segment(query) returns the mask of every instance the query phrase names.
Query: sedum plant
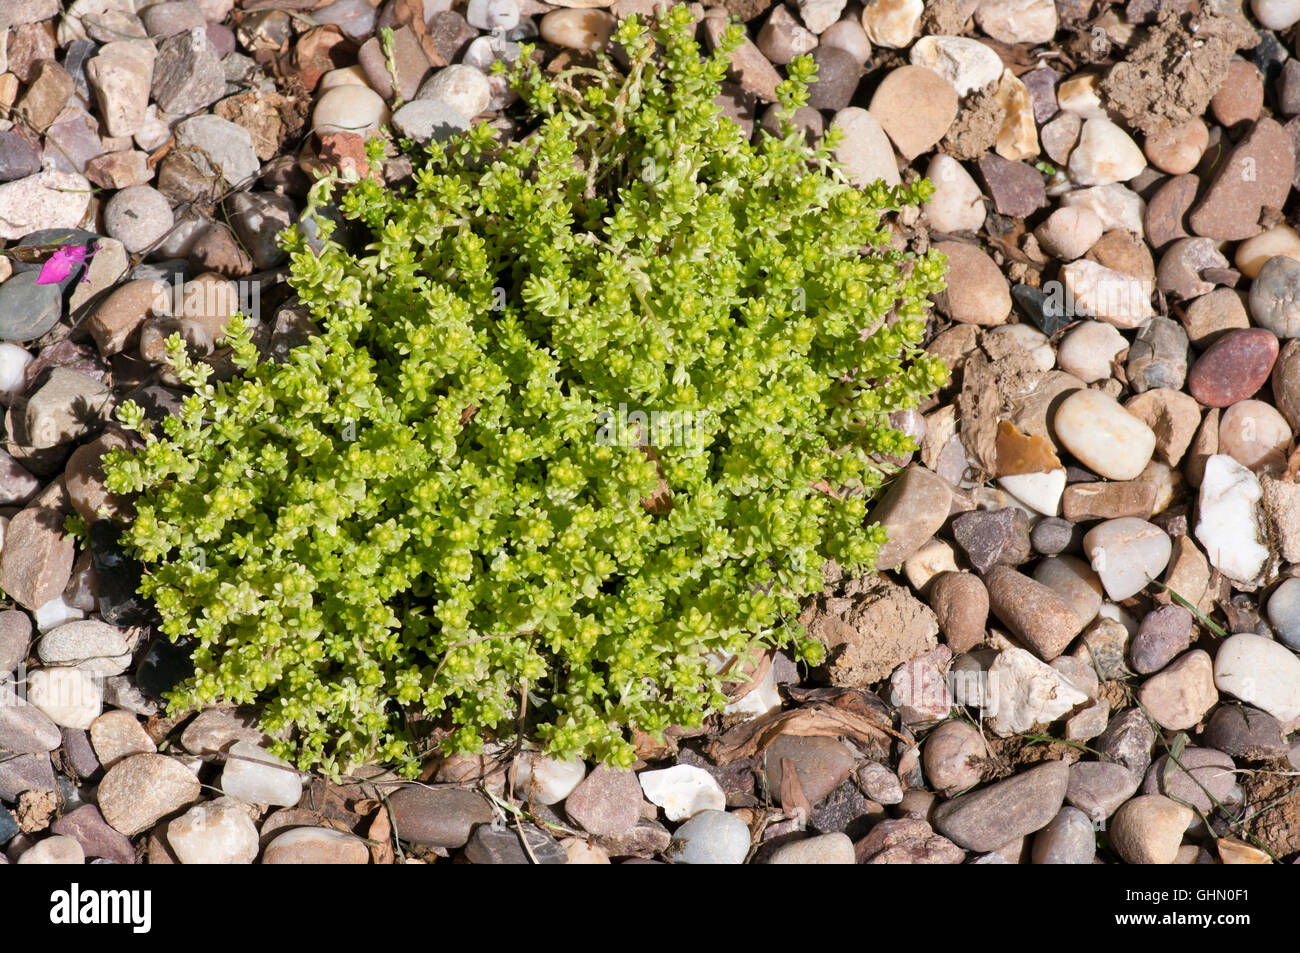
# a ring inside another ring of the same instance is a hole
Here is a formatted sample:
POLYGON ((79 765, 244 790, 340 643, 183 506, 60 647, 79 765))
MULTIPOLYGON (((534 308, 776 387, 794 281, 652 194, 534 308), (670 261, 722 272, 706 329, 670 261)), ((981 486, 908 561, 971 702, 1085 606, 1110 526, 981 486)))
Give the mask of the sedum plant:
MULTIPOLYGON (((139 495, 124 540, 148 567, 141 590, 155 602, 168 636, 192 638, 195 675, 169 699, 175 708, 215 700, 263 705, 262 725, 301 766, 341 772, 363 761, 391 762, 412 773, 434 742, 447 751, 478 750, 486 740, 536 740, 554 754, 630 764, 633 729, 656 736, 672 725, 695 727, 726 704, 720 660, 782 645, 813 662, 821 649, 794 622, 801 598, 822 588, 825 560, 869 569, 885 535, 864 518, 885 457, 915 448, 886 418, 933 392, 947 372, 920 350, 928 295, 941 288, 943 259, 891 249, 882 214, 926 198, 929 186, 853 188, 838 170, 827 142, 811 147, 791 124, 753 145, 714 104, 739 27, 713 55, 702 56, 684 5, 650 28, 630 17, 614 36, 625 57, 544 77, 525 49, 511 76, 531 123, 516 142, 500 143, 487 123, 418 153, 412 184, 394 191, 375 178, 316 186, 364 231, 363 248, 346 248, 322 217, 320 251, 291 234, 291 284, 323 330, 281 363, 264 363, 238 320, 227 338, 242 374, 216 385, 173 339, 169 359, 194 392, 137 455, 118 450, 108 459, 109 489, 139 495)), ((804 103, 813 64, 800 58, 779 90, 784 117, 804 103)), ((124 407, 123 422, 143 430, 140 408, 124 407)))

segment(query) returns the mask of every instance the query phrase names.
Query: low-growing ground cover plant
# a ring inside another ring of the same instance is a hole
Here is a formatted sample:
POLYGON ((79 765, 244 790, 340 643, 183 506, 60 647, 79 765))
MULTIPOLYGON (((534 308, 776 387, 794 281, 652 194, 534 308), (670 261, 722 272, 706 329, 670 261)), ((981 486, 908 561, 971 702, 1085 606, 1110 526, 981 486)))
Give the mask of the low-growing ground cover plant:
MULTIPOLYGON (((791 126, 752 145, 714 103, 738 29, 716 54, 701 56, 687 8, 676 6, 651 30, 632 17, 614 35, 621 56, 544 77, 525 49, 512 75, 529 118, 515 142, 500 142, 486 123, 416 154, 412 185, 393 190, 374 177, 316 187, 365 233, 359 245, 336 241, 326 220, 318 253, 293 234, 290 282, 323 331, 279 364, 262 361, 245 324, 235 320, 226 339, 243 374, 216 385, 173 339, 170 362, 194 392, 137 455, 117 450, 108 458, 109 490, 137 496, 124 541, 146 564, 143 585, 171 638, 192 637, 195 676, 171 697, 174 707, 216 700, 263 705, 263 725, 300 764, 339 772, 363 761, 391 762, 412 773, 434 742, 452 751, 523 736, 557 754, 630 764, 633 728, 656 735, 671 725, 695 726, 725 704, 718 659, 782 645, 813 661, 821 650, 794 622, 801 598, 821 589, 826 558, 856 570, 870 568, 884 535, 864 519, 885 458, 914 448, 887 418, 932 393, 947 372, 920 350, 927 296, 941 288, 942 259, 892 250, 881 214, 925 198, 927 186, 853 188, 835 168, 829 142, 812 146, 791 126)), ((813 64, 798 60, 779 93, 787 116, 804 102, 813 64)), ((142 410, 127 404, 122 420, 142 430, 142 410)))

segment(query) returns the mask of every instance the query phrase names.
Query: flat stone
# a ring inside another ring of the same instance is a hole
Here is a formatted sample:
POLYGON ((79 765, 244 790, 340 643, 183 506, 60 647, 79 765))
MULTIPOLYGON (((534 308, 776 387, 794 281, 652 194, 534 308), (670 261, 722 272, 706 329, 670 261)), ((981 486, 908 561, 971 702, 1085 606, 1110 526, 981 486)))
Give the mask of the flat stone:
POLYGON ((719 784, 709 773, 691 765, 678 764, 666 769, 640 772, 638 779, 647 800, 663 808, 665 816, 671 821, 683 821, 704 810, 726 810, 726 796, 719 784))
POLYGON ((1094 822, 1105 821, 1126 801, 1136 793, 1142 781, 1142 775, 1121 764, 1103 761, 1081 761, 1071 765, 1065 802, 1080 810, 1094 822))
POLYGON ((130 662, 130 650, 125 632, 98 620, 83 620, 70 622, 52 629, 44 634, 37 643, 37 651, 41 661, 48 665, 63 665, 76 667, 92 673, 107 675, 122 674, 130 662))
POLYGON ((565 801, 565 812, 571 820, 589 833, 598 835, 622 833, 634 828, 640 816, 642 793, 635 774, 599 766, 577 786, 565 801))
POLYGON ((107 711, 95 719, 89 727, 89 737, 97 758, 102 766, 108 768, 132 755, 156 753, 158 748, 133 713, 121 710, 107 711))
POLYGON ((454 787, 405 785, 388 798, 396 837, 409 843, 452 849, 464 846, 477 826, 492 823, 494 814, 491 806, 482 795, 474 791, 454 787))
POLYGON ((137 859, 136 851, 128 838, 108 825, 97 807, 91 804, 86 804, 72 810, 55 820, 49 828, 53 834, 72 838, 79 844, 86 858, 101 858, 117 864, 135 864, 137 859))
POLYGON ((816 804, 832 792, 850 775, 854 761, 852 753, 840 740, 824 737, 806 737, 791 735, 778 735, 765 751, 763 757, 768 785, 774 799, 779 802, 783 775, 783 761, 787 759, 793 763, 800 785, 809 804, 816 804))
POLYGON ((962 863, 966 853, 950 840, 935 833, 929 823, 914 814, 894 820, 885 820, 876 824, 866 836, 854 844, 858 862, 862 864, 952 865, 962 863))
MULTIPOLYGON (((910 65, 893 69, 881 80, 872 97, 869 110, 877 119, 901 155, 909 161, 931 148, 942 139, 957 116, 958 96, 951 83, 939 74, 922 66, 910 65)), ((849 105, 847 98, 835 108, 849 105)))
POLYGON ((946 521, 951 501, 951 488, 942 478, 923 468, 913 465, 896 477, 885 495, 871 513, 869 520, 880 523, 888 535, 888 542, 882 547, 876 565, 882 569, 897 567, 918 550, 946 521))
POLYGON ((1168 753, 1156 759, 1148 770, 1142 790, 1144 794, 1162 794, 1181 803, 1188 804, 1207 814, 1215 809, 1216 803, 1221 804, 1230 799, 1236 779, 1234 761, 1226 753, 1211 748, 1187 746, 1174 762, 1168 753))
POLYGON ((1030 834, 1046 826, 1060 810, 1067 789, 1069 770, 1065 762, 1048 762, 974 792, 960 796, 937 806, 932 815, 935 830, 966 849, 981 852, 993 850, 1012 839, 1030 834))
POLYGON ((1289 194, 1295 171, 1295 159, 1289 136, 1280 124, 1265 117, 1255 122, 1250 131, 1230 152, 1199 202, 1187 218, 1195 235, 1222 240, 1239 240, 1249 238, 1261 232, 1260 217, 1265 210, 1281 208, 1289 194))
POLYGON ((83 176, 75 172, 48 170, 0 185, 0 239, 17 239, 39 229, 74 229, 81 222, 89 206, 91 185, 83 176))

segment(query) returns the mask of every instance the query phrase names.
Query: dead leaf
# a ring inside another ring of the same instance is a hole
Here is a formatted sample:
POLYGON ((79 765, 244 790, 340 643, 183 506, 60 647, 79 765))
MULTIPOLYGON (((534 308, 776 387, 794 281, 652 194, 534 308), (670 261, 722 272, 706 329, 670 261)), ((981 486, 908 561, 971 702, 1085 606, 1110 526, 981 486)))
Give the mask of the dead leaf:
POLYGON ((815 705, 793 710, 776 712, 736 725, 706 745, 707 754, 717 765, 725 765, 739 759, 752 757, 764 750, 781 734, 809 737, 844 737, 871 748, 887 751, 892 737, 903 737, 891 728, 859 715, 830 706, 815 705))
POLYGON ((782 777, 778 794, 784 812, 802 826, 806 822, 811 812, 811 805, 799 780, 793 759, 782 757, 781 762, 782 777))
POLYGON ((425 20, 423 0, 394 0, 391 7, 396 22, 411 29, 433 68, 446 66, 447 62, 438 49, 432 38, 425 20))

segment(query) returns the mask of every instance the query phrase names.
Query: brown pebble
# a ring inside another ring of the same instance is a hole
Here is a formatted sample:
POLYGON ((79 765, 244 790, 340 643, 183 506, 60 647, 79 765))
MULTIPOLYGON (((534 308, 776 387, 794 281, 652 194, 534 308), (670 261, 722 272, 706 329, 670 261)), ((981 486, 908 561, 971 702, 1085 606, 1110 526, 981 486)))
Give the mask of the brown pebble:
POLYGON ((1191 173, 1170 178, 1152 194, 1144 214, 1143 222, 1146 238, 1153 248, 1160 249, 1170 242, 1190 235, 1186 225, 1186 215, 1195 201, 1199 185, 1199 178, 1191 173))
POLYGON ((1183 323, 1192 346, 1203 350, 1229 330, 1245 328, 1250 326, 1248 314, 1240 293, 1230 288, 1218 288, 1175 310, 1183 323))
POLYGON ((1269 331, 1257 327, 1228 332, 1211 345, 1192 366, 1188 374, 1187 389, 1200 403, 1212 407, 1222 408, 1253 396, 1268 378, 1279 353, 1278 339, 1269 331))
POLYGON ((989 607, 988 591, 982 581, 972 573, 950 571, 939 574, 933 581, 930 593, 931 606, 937 617, 940 630, 949 647, 955 655, 967 652, 984 641, 989 607))
POLYGON ((1082 628, 1082 623, 1068 603, 1052 589, 1007 566, 995 566, 983 577, 989 593, 990 607, 993 613, 1006 624, 1013 634, 1044 661, 1049 661, 1062 653, 1082 628))
POLYGON ((939 242, 931 247, 948 257, 947 289, 935 297, 940 311, 959 322, 988 326, 1004 324, 1010 314, 1011 300, 1007 280, 989 255, 974 245, 955 242, 939 242))
POLYGON ((1231 129, 1239 123, 1254 122, 1259 116, 1263 107, 1264 95, 1263 75, 1255 65, 1245 60, 1235 58, 1229 61, 1226 72, 1219 89, 1211 101, 1210 107, 1215 119, 1226 128, 1231 129))
MULTIPOLYGON (((942 139, 957 116, 958 98, 952 84, 929 68, 908 65, 894 69, 881 80, 870 102, 869 111, 880 123, 900 154, 909 161, 932 147, 942 139)), ((850 59, 844 51, 833 51, 850 59)))
POLYGON ((1130 481, 1098 481, 1090 483, 1073 484, 1067 487, 1062 497, 1062 513, 1067 520, 1078 521, 1129 517, 1150 518, 1154 510, 1158 489, 1155 482, 1139 479, 1130 481))
POLYGON ((1188 217, 1188 224, 1196 235, 1223 240, 1239 240, 1252 237, 1262 231, 1260 221, 1262 213, 1282 208, 1291 189, 1296 165, 1290 137, 1280 124, 1268 117, 1256 121, 1251 130, 1217 167, 1218 171, 1203 197, 1188 217))
POLYGON ((1271 379, 1274 399, 1277 409, 1281 412, 1293 429, 1300 429, 1300 339, 1292 339, 1282 348, 1274 367, 1271 379))
POLYGON ((1148 136, 1145 141, 1144 152, 1152 165, 1164 172, 1174 175, 1188 173, 1195 169, 1206 149, 1209 139, 1209 130, 1201 118, 1193 118, 1183 125, 1166 127, 1148 136))

